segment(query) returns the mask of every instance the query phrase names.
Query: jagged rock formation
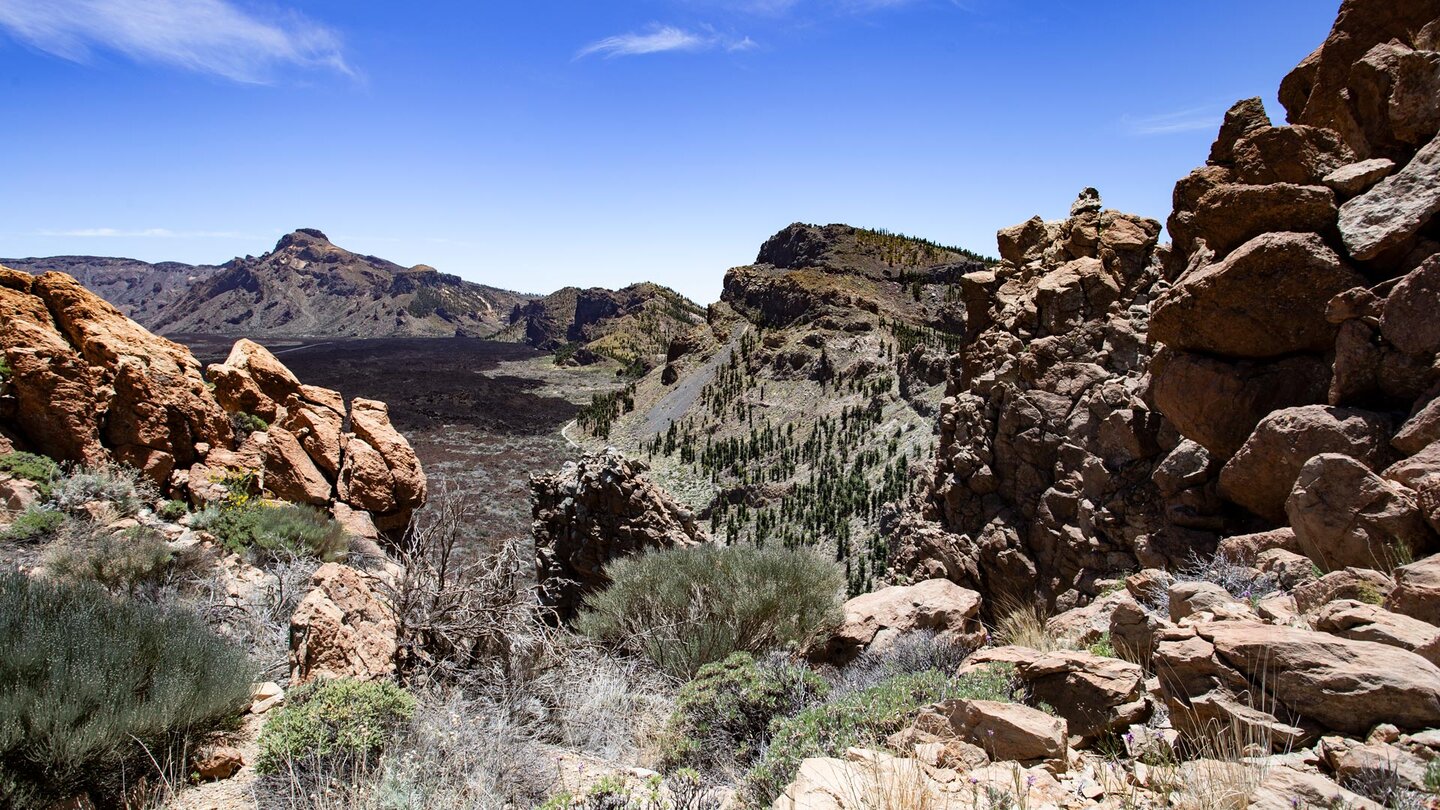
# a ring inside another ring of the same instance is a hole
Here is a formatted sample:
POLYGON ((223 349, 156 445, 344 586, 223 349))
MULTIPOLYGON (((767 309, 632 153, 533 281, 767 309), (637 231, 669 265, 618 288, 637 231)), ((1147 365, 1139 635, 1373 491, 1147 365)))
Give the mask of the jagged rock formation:
POLYGON ((902 577, 944 576, 988 594, 1022 598, 1037 592, 1063 608, 1089 601, 1101 580, 1135 568, 1138 560, 1155 563, 1183 558, 1189 549, 1214 543, 1214 494, 1194 485, 1210 464, 1203 448, 1179 438, 1143 399, 1150 354, 1145 338, 1151 301, 1162 287, 1157 221, 1103 209, 1097 192, 1089 188, 1075 201, 1068 219, 1049 223, 1037 218, 999 233, 1001 261, 996 267, 960 276, 971 340, 952 360, 946 398, 941 407, 939 444, 933 469, 893 536, 892 571, 902 577))
POLYGON ((638 364, 640 371, 647 371, 659 362, 672 342, 704 321, 704 310, 675 291, 653 283, 639 283, 614 291, 602 288, 565 288, 515 308, 505 335, 515 335, 531 346, 556 353, 563 360, 579 364, 590 364, 605 356, 627 366, 638 364))
MULTIPOLYGON (((237 473, 252 473, 260 491, 282 499, 345 510, 344 505, 370 514, 381 529, 399 528, 426 498, 426 478, 409 444, 391 426, 383 403, 355 399, 348 410, 340 393, 303 384, 264 348, 246 339, 237 343, 228 360, 206 372, 186 348, 150 333, 66 275, 48 272, 37 277, 0 267, 0 303, 10 315, 0 323, 0 353, 9 369, 0 390, 0 450, 15 448, 39 452, 60 460, 95 464, 115 460, 138 468, 175 496, 202 502, 223 494, 222 480, 237 473), (241 414, 265 420, 266 428, 237 436, 231 417, 241 414), (348 418, 352 433, 342 432, 348 418)), ((363 525, 372 518, 353 516, 363 525)))
POLYGON ((220 272, 222 268, 216 265, 194 265, 178 262, 151 263, 125 258, 88 256, 54 256, 41 258, 0 259, 0 265, 37 275, 50 271, 65 273, 116 307, 128 317, 148 327, 195 284, 220 272))
POLYGON ((1220 469, 1218 493, 1251 513, 1251 529, 1290 524, 1301 552, 1326 570, 1354 565, 1382 569, 1440 548, 1440 537, 1426 520, 1440 468, 1426 449, 1432 440, 1424 413, 1440 391, 1440 336, 1434 309, 1440 301, 1440 248, 1434 215, 1440 208, 1440 119, 1435 101, 1440 84, 1440 13, 1425 3, 1346 2, 1326 43, 1285 78, 1281 94, 1291 126, 1272 126, 1258 98, 1240 102, 1229 112, 1208 163, 1178 183, 1169 227, 1176 240, 1168 268, 1174 286, 1156 301, 1150 339, 1159 346, 1148 396, 1185 436, 1204 446, 1220 469))
POLYGON ((654 549, 678 547, 708 541, 708 534, 696 524, 694 516, 643 475, 647 468, 642 462, 627 460, 616 451, 587 456, 555 473, 532 477, 531 482, 540 601, 563 618, 574 615, 585 595, 609 584, 603 566, 620 557, 654 549))

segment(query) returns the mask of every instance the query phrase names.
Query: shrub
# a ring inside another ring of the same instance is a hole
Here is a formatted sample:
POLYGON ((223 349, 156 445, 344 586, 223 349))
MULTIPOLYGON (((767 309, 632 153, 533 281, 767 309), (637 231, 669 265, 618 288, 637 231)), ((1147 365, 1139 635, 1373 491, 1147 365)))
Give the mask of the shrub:
POLYGON ((231 415, 232 428, 239 438, 243 438, 253 433, 267 431, 270 427, 266 420, 254 414, 240 412, 231 415))
POLYGON ((313 507, 298 504, 268 505, 251 501, 242 505, 208 506, 194 515, 193 526, 213 534, 226 548, 237 553, 252 553, 264 558, 290 556, 311 556, 326 560, 340 559, 348 549, 348 538, 343 528, 326 514, 313 507))
POLYGON ((71 582, 93 582, 112 592, 135 596, 142 592, 153 593, 167 580, 175 557, 163 535, 151 527, 137 526, 116 532, 89 522, 72 521, 71 530, 62 533, 61 542, 48 556, 46 567, 52 577, 71 582))
POLYGON ((0 578, 0 693, 0 807, 51 807, 57 799, 87 792, 97 799, 114 798, 120 789, 119 774, 126 769, 133 775, 153 768, 151 754, 161 761, 190 734, 210 730, 234 715, 248 702, 253 669, 243 652, 213 635, 195 616, 113 598, 97 588, 39 581, 12 574, 0 578))
POLYGON ((311 684, 293 690, 287 704, 276 712, 265 724, 258 740, 259 752, 255 767, 261 774, 275 774, 285 770, 309 771, 337 767, 351 767, 362 770, 379 763, 380 754, 415 713, 415 697, 390 681, 363 682, 350 679, 338 679, 311 684))
POLYGON ((932 671, 955 672, 972 651, 970 646, 952 638, 940 636, 930 631, 918 631, 905 634, 878 650, 868 649, 835 676, 831 698, 836 699, 846 694, 872 687, 897 676, 932 671))
POLYGON ((56 462, 45 456, 18 451, 0 455, 0 474, 8 474, 16 478, 29 480, 38 484, 39 493, 41 497, 48 500, 51 496, 51 483, 60 475, 60 467, 56 462))
POLYGON ((757 663, 749 653, 735 653, 723 661, 705 665, 680 691, 671 728, 671 746, 665 757, 668 768, 686 765, 709 769, 734 763, 747 768, 769 740, 769 727, 774 718, 793 714, 825 697, 830 686, 809 668, 778 660, 757 663))
POLYGON ((9 380, 13 377, 13 369, 7 357, 0 356, 0 382, 5 382, 9 380))
POLYGON ((155 486, 136 469, 117 464, 105 464, 73 467, 62 473, 53 483, 51 498, 57 507, 68 512, 77 512, 87 503, 99 501, 112 504, 121 516, 135 515, 143 505, 154 501, 157 495, 155 486))
POLYGON ((590 637, 644 653, 669 674, 691 677, 702 665, 719 661, 738 651, 758 653, 802 640, 837 617, 845 575, 839 566, 806 550, 758 549, 747 546, 722 547, 702 545, 654 552, 618 560, 605 568, 613 583, 608 588, 588 596, 577 626, 590 637))
POLYGON ((68 518, 64 513, 47 507, 30 506, 16 516, 9 527, 0 532, 0 541, 15 543, 37 543, 49 538, 57 533, 68 518))
POLYGON ((161 519, 172 522, 177 521, 189 512, 189 507, 186 501, 171 499, 163 502, 157 510, 157 514, 161 519))
POLYGON ((1181 581, 1203 581, 1218 585, 1237 599, 1254 601, 1278 589, 1280 584, 1275 576, 1233 561, 1218 552, 1207 560, 1195 554, 1176 573, 1176 580, 1181 581))
POLYGON ((768 749, 745 777, 745 789, 751 800, 767 807, 793 779, 801 761, 810 757, 841 756, 848 747, 880 744, 886 737, 905 728, 923 706, 950 699, 1013 700, 1012 673, 1005 668, 991 667, 962 676, 950 676, 935 670, 897 676, 867 689, 850 693, 832 701, 774 721, 768 749))

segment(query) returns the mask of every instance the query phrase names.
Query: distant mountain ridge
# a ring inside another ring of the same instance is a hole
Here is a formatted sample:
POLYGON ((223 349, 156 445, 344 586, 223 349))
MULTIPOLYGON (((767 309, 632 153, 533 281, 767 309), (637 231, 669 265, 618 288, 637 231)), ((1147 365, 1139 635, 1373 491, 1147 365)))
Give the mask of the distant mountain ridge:
POLYGON ((220 265, 192 265, 176 262, 151 263, 125 258, 73 256, 0 260, 7 266, 34 274, 56 269, 75 277, 136 321, 159 334, 245 335, 262 340, 269 338, 473 337, 525 343, 556 354, 559 361, 587 364, 608 358, 633 369, 648 369, 663 361, 669 343, 705 320, 705 310, 673 290, 649 282, 618 289, 568 287, 544 296, 514 292, 468 281, 426 265, 408 267, 336 246, 320 230, 304 228, 283 236, 270 253, 240 257, 220 265))
POLYGON ((220 265, 194 265, 171 261, 152 263, 128 258, 68 255, 64 256, 0 259, 0 264, 35 275, 48 271, 65 272, 139 323, 150 326, 195 284, 222 271, 220 265))
POLYGON ((125 259, 74 256, 3 261, 9 266, 29 272, 60 270, 75 276, 143 325, 160 333, 243 334, 255 337, 370 337, 491 336, 509 325, 512 310, 536 297, 470 282, 422 264, 407 268, 378 257, 354 253, 335 245, 319 230, 304 227, 281 238, 272 251, 258 257, 238 257, 220 266, 196 266, 174 263, 152 264, 125 259))

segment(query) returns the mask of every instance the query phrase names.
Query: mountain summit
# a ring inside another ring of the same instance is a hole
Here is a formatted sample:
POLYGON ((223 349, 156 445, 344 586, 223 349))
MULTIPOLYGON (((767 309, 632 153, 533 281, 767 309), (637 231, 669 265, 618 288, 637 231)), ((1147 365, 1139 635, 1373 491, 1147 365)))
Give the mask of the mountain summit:
POLYGON ((165 333, 225 333, 241 329, 248 334, 268 337, 318 335, 347 337, 489 335, 506 325, 511 310, 531 297, 465 281, 422 264, 407 268, 377 257, 353 253, 332 243, 322 231, 304 227, 282 237, 269 254, 232 260, 211 276, 200 280, 155 319, 152 326, 165 333))

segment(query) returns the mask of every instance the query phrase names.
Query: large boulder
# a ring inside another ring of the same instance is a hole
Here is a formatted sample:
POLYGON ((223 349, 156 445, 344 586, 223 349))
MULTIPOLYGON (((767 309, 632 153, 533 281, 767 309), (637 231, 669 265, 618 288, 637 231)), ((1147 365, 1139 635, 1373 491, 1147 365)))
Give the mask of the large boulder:
POLYGON ((1440 319, 1436 312, 1436 302, 1440 300, 1440 253, 1431 257, 1399 281, 1386 299, 1379 329, 1386 340, 1405 353, 1431 358, 1440 350, 1440 319))
POLYGON ((1323 232, 1334 224, 1337 213, 1334 191, 1324 186, 1298 185, 1290 183, 1275 183, 1267 185, 1252 185, 1235 183, 1216 186, 1204 194, 1196 204, 1192 226, 1205 235, 1207 246, 1221 257, 1260 234, 1276 231, 1323 232))
POLYGON ((1434 532, 1440 533, 1440 441, 1436 441, 1409 457, 1384 470, 1383 477, 1413 492, 1415 500, 1421 514, 1434 532))
POLYGON ((1324 571, 1352 566, 1391 569, 1398 563, 1434 549, 1436 538, 1426 525, 1413 492, 1383 478, 1351 457, 1327 452, 1311 458, 1301 470, 1285 507, 1303 552, 1324 571))
POLYGON ((164 482, 175 468, 189 466, 197 457, 197 445, 228 446, 232 436, 229 421, 207 389, 199 364, 186 348, 150 333, 67 275, 53 272, 31 277, 6 270, 0 285, 7 313, 14 313, 0 329, 0 346, 14 370, 12 384, 17 400, 16 431, 32 448, 61 459, 92 463, 112 459, 139 468, 157 482, 164 482))
POLYGON ((1435 138, 1398 172, 1384 179, 1368 191, 1344 203, 1339 210, 1339 230, 1347 250, 1355 259, 1368 260, 1408 245, 1440 210, 1440 138, 1435 138))
POLYGON ((1196 698, 1209 698, 1217 691, 1248 702, 1248 709, 1285 722, 1293 720, 1344 733, 1362 735, 1382 722, 1404 729, 1430 728, 1440 722, 1440 668, 1414 653, 1383 644, 1340 638, 1327 633, 1249 622, 1212 622, 1173 632, 1157 646, 1156 667, 1174 714, 1186 712, 1196 698))
POLYGON ((1144 721, 1149 717, 1151 708, 1145 692, 1145 672, 1140 666, 1117 658, 1101 656, 1086 651, 1056 650, 1016 664, 1016 673, 1033 699, 1054 707, 1056 713, 1067 721, 1069 733, 1088 739, 1094 739, 1144 721))
POLYGON ((985 632, 979 621, 980 595, 945 579, 932 579, 908 586, 891 586, 847 600, 843 608, 844 618, 840 624, 809 652, 810 659, 842 666, 866 650, 883 651, 905 634, 915 632, 935 633, 938 638, 977 647, 984 641, 985 632))
POLYGON ((355 438, 374 450, 383 461, 393 486, 392 496, 394 503, 393 513, 380 518, 382 523, 404 525, 412 511, 425 503, 427 496, 427 480, 418 458, 410 444, 391 424, 386 404, 379 401, 356 398, 351 403, 350 413, 351 425, 355 438))
POLYGON ((1164 349, 1156 355, 1150 366, 1150 395, 1156 406, 1185 437, 1201 445, 1217 459, 1229 459, 1241 448, 1261 420, 1276 410, 1324 402, 1327 396, 1329 365, 1316 356, 1298 355, 1274 361, 1224 361, 1202 355, 1164 349))
POLYGON ((955 738, 979 747, 994 761, 1013 761, 1025 763, 1052 762, 1064 767, 1067 747, 1067 728, 1065 720, 1021 704, 983 700, 952 699, 921 710, 913 725, 917 732, 942 739, 955 738))
POLYGON ((1394 569, 1394 587, 1389 593, 1385 601, 1385 609, 1440 626, 1440 554, 1394 569))
POLYGON ((1299 352, 1324 352, 1332 347, 1337 329, 1325 319, 1327 303, 1338 293, 1365 283, 1364 278, 1346 266, 1316 234, 1287 232, 1262 234, 1245 243, 1222 261, 1190 271, 1157 300, 1150 324, 1150 340, 1176 349, 1252 359, 1274 358, 1299 352))
POLYGON ((298 395, 301 390, 301 383, 280 360, 258 343, 247 339, 237 340, 224 363, 211 364, 205 373, 213 384, 216 398, 227 412, 252 414, 271 422, 276 421, 281 408, 291 395, 298 395))
POLYGON ((1433 663, 1440 663, 1436 659, 1437 643, 1440 639, 1440 628, 1423 621, 1386 610, 1382 606, 1351 600, 1338 600, 1325 605, 1316 614, 1313 620, 1315 629, 1347 638, 1375 642, 1415 652, 1433 663))
POLYGON ((1315 405, 1283 409, 1264 417, 1237 453, 1223 466, 1219 480, 1219 492, 1227 499, 1279 524, 1286 519, 1285 505, 1301 469, 1311 458, 1322 453, 1344 454, 1375 468, 1383 468, 1390 458, 1389 437, 1392 427, 1389 418, 1366 411, 1315 405))
POLYGON ((311 578, 312 590, 302 599, 290 621, 290 662, 292 683, 303 683, 315 678, 350 678, 369 680, 394 676, 398 628, 393 609, 380 597, 376 584, 371 577, 352 568, 335 563, 327 563, 319 568, 311 578))
POLYGON ((710 539, 691 513, 643 475, 647 468, 642 462, 629 460, 617 451, 611 450, 567 464, 559 473, 531 477, 533 528, 536 544, 537 577, 542 603, 564 618, 574 614, 586 594, 610 584, 603 567, 614 559, 650 550, 693 545, 710 539))

